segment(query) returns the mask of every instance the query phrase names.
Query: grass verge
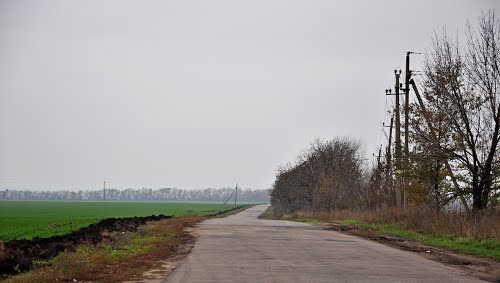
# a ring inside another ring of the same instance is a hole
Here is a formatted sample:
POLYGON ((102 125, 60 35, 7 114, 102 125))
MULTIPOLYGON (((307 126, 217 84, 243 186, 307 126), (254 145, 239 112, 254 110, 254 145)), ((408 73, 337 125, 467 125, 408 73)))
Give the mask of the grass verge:
POLYGON ((394 236, 419 242, 423 244, 435 247, 447 249, 457 252, 472 255, 487 257, 500 261, 500 241, 492 240, 476 240, 459 237, 440 235, 434 235, 422 232, 414 231, 394 224, 372 223, 368 223, 353 219, 348 219, 346 220, 338 220, 334 223, 356 226, 373 230, 382 235, 394 236))
MULTIPOLYGON (((441 231, 436 229, 432 232, 427 231, 421 226, 417 223, 412 226, 415 228, 408 228, 409 225, 399 224, 406 222, 392 223, 387 219, 397 219, 394 217, 378 218, 372 213, 368 216, 358 212, 350 213, 345 211, 337 213, 296 213, 288 215, 276 216, 270 207, 261 216, 261 218, 270 219, 278 219, 305 222, 319 222, 334 223, 347 226, 351 226, 369 230, 379 236, 394 236, 418 242, 425 245, 445 249, 456 252, 471 255, 485 257, 500 261, 500 244, 499 235, 493 235, 487 238, 479 239, 475 239, 467 234, 453 233, 447 233, 445 229, 441 231), (420 226, 423 229, 415 229, 420 226)), ((432 224, 432 219, 425 222, 432 224)), ((488 230, 498 229, 498 227, 494 227, 488 230)), ((442 223, 447 221, 443 218, 442 223)))

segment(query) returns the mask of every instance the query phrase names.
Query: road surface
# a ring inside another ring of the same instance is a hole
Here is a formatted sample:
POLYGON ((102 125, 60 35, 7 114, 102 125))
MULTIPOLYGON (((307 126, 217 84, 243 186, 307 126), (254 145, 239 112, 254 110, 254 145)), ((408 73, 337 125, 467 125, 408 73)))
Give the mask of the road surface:
POLYGON ((408 252, 396 249, 374 242, 332 231, 324 230, 306 223, 275 220, 261 220, 257 218, 268 206, 259 205, 225 218, 210 219, 200 224, 198 241, 192 251, 176 269, 166 278, 165 282, 322 282, 482 282, 477 279, 468 276, 455 269, 408 252))

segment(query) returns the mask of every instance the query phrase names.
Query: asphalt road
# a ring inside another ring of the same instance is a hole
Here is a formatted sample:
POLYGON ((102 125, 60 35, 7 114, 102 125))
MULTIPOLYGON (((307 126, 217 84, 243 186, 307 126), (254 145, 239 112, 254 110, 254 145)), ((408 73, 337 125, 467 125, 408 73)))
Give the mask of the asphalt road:
POLYGON ((374 242, 332 231, 323 230, 306 223, 274 220, 261 220, 257 218, 267 206, 261 204, 229 217, 207 220, 201 224, 198 231, 200 237, 191 252, 178 267, 167 278, 165 282, 427 282, 482 282, 477 279, 470 277, 455 269, 408 252, 396 249, 374 242))

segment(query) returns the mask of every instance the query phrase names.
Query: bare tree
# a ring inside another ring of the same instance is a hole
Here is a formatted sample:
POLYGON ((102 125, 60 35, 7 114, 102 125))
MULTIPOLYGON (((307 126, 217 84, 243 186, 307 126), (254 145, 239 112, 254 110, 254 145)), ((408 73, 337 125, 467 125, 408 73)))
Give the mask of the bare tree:
POLYGON ((438 169, 442 170, 443 159, 447 161, 457 178, 463 183, 464 190, 456 193, 472 195, 473 209, 478 210, 488 207, 490 197, 497 187, 498 178, 500 130, 500 25, 493 11, 481 15, 477 29, 468 23, 467 30, 467 44, 462 48, 460 44, 445 35, 441 37, 436 36, 425 64, 424 101, 428 117, 433 122, 433 128, 439 127, 437 133, 422 123, 418 123, 415 131, 420 137, 419 144, 424 147, 426 152, 434 157, 438 169))

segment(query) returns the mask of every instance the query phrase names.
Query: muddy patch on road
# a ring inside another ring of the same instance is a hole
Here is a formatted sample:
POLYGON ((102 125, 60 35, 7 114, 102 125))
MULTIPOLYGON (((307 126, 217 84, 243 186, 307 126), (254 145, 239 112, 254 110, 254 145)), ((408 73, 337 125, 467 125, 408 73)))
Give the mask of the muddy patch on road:
POLYGON ((314 225, 328 230, 332 230, 368 239, 403 250, 417 253, 422 256, 429 259, 440 262, 446 265, 461 269, 470 275, 491 282, 500 282, 500 263, 491 259, 455 253, 451 251, 424 245, 418 242, 398 237, 382 235, 371 229, 352 225, 339 224, 333 223, 315 223, 314 225))
POLYGON ((0 243, 0 279, 6 276, 16 274, 30 270, 36 262, 47 261, 53 258, 63 251, 75 251, 77 246, 85 244, 88 245, 95 245, 104 240, 109 232, 132 232, 137 231, 138 227, 150 221, 157 221, 171 218, 173 216, 159 215, 157 216, 138 217, 126 218, 109 218, 67 234, 45 238, 40 238, 36 237, 31 240, 14 240, 0 243))

